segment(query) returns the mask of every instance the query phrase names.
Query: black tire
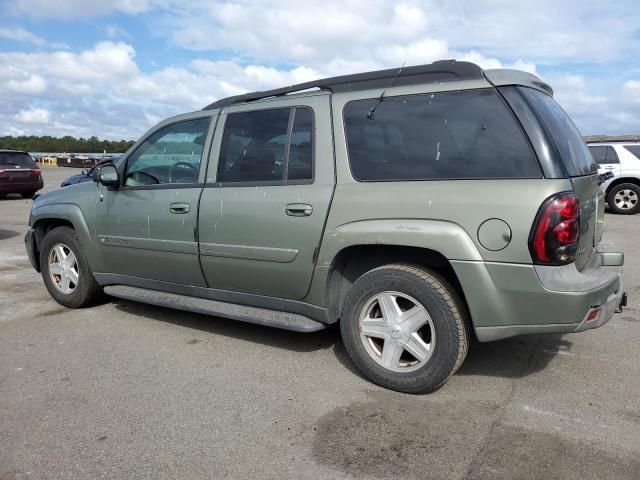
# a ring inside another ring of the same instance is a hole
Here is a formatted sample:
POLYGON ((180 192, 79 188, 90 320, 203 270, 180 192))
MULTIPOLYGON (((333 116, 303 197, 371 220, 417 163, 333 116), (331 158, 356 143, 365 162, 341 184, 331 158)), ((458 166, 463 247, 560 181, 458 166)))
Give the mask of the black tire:
POLYGON ((440 275, 423 267, 404 264, 392 264, 373 269, 356 280, 349 291, 344 301, 340 324, 342 338, 346 349, 351 359, 359 371, 372 382, 387 388, 407 393, 425 393, 434 391, 443 385, 447 380, 461 365, 467 353, 469 341, 466 308, 458 293, 440 275), (435 346, 432 353, 424 365, 415 370, 407 372, 396 372, 385 367, 376 361, 368 352, 360 335, 360 314, 374 296, 386 291, 397 292, 411 297, 421 304, 431 318, 436 337, 435 346))
POLYGON ((96 302, 101 296, 101 288, 96 281, 86 259, 75 231, 68 227, 56 227, 48 232, 39 246, 41 272, 44 283, 51 296, 60 304, 69 308, 80 308, 88 306, 96 302), (58 244, 62 244, 72 251, 76 259, 78 275, 78 282, 72 292, 67 294, 58 289, 51 278, 49 266, 49 256, 53 248, 58 244))
POLYGON ((29 199, 33 198, 36 192, 37 191, 33 191, 29 192, 25 192, 21 193, 22 198, 29 199))
POLYGON ((632 215, 640 211, 640 186, 632 183, 622 183, 612 187, 607 196, 607 202, 611 210, 615 213, 619 214, 632 215), (615 198, 618 193, 624 192, 625 190, 632 193, 631 199, 627 196, 628 201, 617 203, 615 198), (632 204, 633 200, 635 200, 635 204, 632 204))

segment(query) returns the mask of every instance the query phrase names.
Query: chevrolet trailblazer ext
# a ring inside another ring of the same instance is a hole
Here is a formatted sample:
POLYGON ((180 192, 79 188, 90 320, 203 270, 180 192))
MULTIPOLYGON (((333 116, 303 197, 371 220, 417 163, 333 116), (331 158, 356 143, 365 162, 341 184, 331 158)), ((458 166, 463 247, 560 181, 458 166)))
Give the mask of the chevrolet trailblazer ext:
POLYGON ((622 281, 623 254, 597 251, 603 230, 604 197, 597 183, 597 167, 573 123, 553 99, 551 88, 531 74, 510 70, 485 70, 466 62, 442 61, 427 65, 344 76, 218 100, 201 111, 172 117, 153 128, 116 163, 96 169, 94 181, 47 193, 34 201, 25 245, 34 268, 39 271, 52 298, 71 309, 90 305, 103 291, 112 296, 299 331, 315 331, 339 321, 344 346, 358 369, 373 382, 402 392, 429 392, 441 386, 463 363, 471 334, 484 342, 529 333, 579 332, 604 325, 626 302, 622 281))

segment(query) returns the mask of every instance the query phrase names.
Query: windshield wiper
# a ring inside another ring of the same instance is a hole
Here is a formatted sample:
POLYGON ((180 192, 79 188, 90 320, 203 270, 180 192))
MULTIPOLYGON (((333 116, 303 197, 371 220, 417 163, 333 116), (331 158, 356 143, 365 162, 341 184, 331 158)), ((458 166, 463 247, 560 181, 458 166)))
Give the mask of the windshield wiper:
POLYGON ((398 71, 391 80, 388 86, 383 90, 381 94, 378 98, 376 104, 368 111, 366 119, 373 120, 375 115, 375 111, 384 100, 386 91, 387 89, 392 87, 402 71, 406 62, 401 65, 398 71))

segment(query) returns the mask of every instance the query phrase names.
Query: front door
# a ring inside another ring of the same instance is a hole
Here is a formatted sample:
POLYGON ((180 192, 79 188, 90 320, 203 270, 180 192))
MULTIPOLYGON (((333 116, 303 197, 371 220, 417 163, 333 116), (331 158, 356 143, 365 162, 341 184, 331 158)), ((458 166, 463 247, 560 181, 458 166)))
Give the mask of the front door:
POLYGON ((209 111, 190 115, 160 126, 146 137, 120 167, 121 185, 118 189, 109 189, 103 186, 97 206, 96 223, 97 246, 109 273, 198 286, 206 286, 198 260, 197 234, 198 204, 204 178, 205 162, 203 155, 212 134, 214 119, 209 111))
POLYGON ((201 264, 209 286, 214 288, 297 300, 305 296, 310 284, 334 186, 334 167, 328 95, 319 95, 278 101, 278 107, 247 105, 231 107, 221 114, 219 122, 225 128, 218 128, 214 139, 212 161, 201 200, 200 219, 200 242, 201 264))

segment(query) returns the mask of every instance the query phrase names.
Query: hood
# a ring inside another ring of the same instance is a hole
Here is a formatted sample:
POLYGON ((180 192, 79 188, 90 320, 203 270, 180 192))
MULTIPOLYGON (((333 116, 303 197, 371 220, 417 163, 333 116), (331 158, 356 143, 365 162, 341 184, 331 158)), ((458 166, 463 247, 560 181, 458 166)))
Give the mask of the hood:
POLYGON ((65 203, 78 204, 86 202, 88 199, 96 197, 99 191, 98 183, 92 182, 77 183, 64 188, 57 189, 40 195, 34 200, 32 209, 34 210, 45 205, 65 203))

